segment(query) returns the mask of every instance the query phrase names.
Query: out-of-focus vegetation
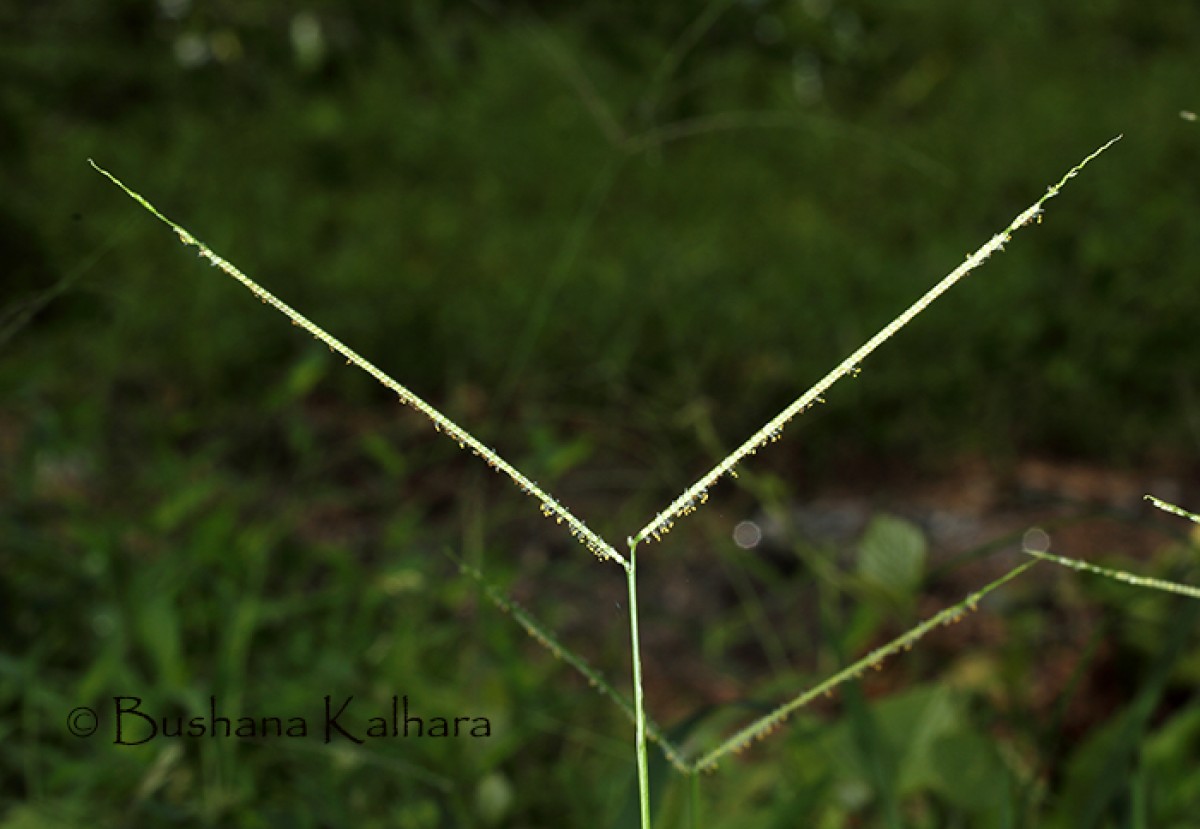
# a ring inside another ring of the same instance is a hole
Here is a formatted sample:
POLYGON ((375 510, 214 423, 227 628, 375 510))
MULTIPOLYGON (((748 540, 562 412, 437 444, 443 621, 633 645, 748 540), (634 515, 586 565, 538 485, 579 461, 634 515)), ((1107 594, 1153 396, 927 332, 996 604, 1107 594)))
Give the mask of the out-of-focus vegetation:
POLYGON ((244 299, 218 280, 181 275, 172 242, 114 198, 81 162, 94 155, 193 225, 204 238, 304 308, 320 303, 323 321, 435 399, 470 385, 487 411, 519 409, 514 400, 661 412, 647 428, 660 437, 672 413, 701 398, 721 407, 718 426, 734 440, 1000 226, 1067 164, 1119 131, 1129 135, 1119 155, 1038 232, 867 369, 876 376, 824 417, 822 436, 863 449, 1033 448, 1131 457, 1195 449, 1196 381, 1188 347, 1200 297, 1188 277, 1198 238, 1191 230, 1198 128, 1178 115, 1190 107, 1196 61, 1189 36, 1198 14, 1189 3, 1055 7, 1025 2, 987 10, 946 4, 818 3, 716 5, 703 14, 678 3, 652 12, 605 3, 589 11, 546 10, 542 18, 469 4, 337 4, 299 8, 253 2, 235 4, 49 3, 18 13, 5 38, 4 240, 13 303, 97 262, 9 353, 60 341, 80 376, 132 381, 188 375, 182 394, 223 397, 256 390, 301 350, 287 329, 263 325, 248 342, 244 299), (73 336, 81 316, 91 336, 73 336))
MULTIPOLYGON (((196 260, 85 164, 93 156, 258 279, 478 434, 616 538, 719 454, 748 433, 1008 221, 1078 158, 1118 132, 1127 138, 1049 207, 1046 219, 922 317, 778 446, 773 493, 783 503, 843 463, 1053 453, 1195 470, 1200 424, 1196 342, 1200 125, 1180 114, 1198 110, 1200 8, 1186 1, 969 4, 857 1, 544 4, 460 3, 94 2, 0 3, 0 592, 0 825, 621 826, 632 795, 626 723, 476 597, 440 552, 463 556, 510 589, 620 681, 625 675, 619 582, 528 515, 529 507, 384 396, 196 260), (67 711, 120 694, 142 695, 164 710, 200 711, 214 694, 232 711, 312 715, 326 693, 379 707, 398 693, 442 714, 491 717, 489 741, 368 745, 176 740, 132 748, 66 734, 67 711)), ((857 825, 1118 825, 1131 814, 1183 827, 1197 810, 1195 711, 1181 698, 1198 671, 1179 603, 1080 580, 1013 588, 1004 641, 971 639, 890 668, 888 693, 852 694, 704 784, 705 826, 857 825)), ((667 723, 729 716, 812 681, 919 611, 917 583, 902 597, 748 560, 730 544, 727 523, 751 501, 728 489, 725 510, 650 558, 647 630, 683 624, 712 684, 668 703, 679 654, 649 642, 651 708, 667 723), (674 615, 689 597, 713 598, 700 618, 674 615)), ((665 826, 687 814, 683 787, 658 781, 665 826)), ((1186 581, 1183 540, 1154 566, 1186 581)))

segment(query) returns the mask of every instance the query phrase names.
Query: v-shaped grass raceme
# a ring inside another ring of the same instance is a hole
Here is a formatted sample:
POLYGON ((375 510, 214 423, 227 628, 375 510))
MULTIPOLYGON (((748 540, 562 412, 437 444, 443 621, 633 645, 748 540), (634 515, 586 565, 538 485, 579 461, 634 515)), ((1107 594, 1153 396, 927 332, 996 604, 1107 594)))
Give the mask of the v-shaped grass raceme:
MULTIPOLYGON (((737 464, 777 438, 791 419, 822 400, 828 389, 845 376, 856 374, 865 359, 951 287, 1003 248, 1017 230, 1041 219, 1044 204, 1091 161, 1121 138, 1116 136, 1082 160, 1045 193, 921 297, 689 487, 626 541, 628 550, 624 555, 542 488, 459 425, 257 283, 185 229, 158 211, 150 202, 92 160, 91 165, 174 231, 183 243, 196 248, 200 256, 241 283, 263 301, 396 394, 401 402, 417 410, 432 422, 435 428, 511 479, 521 491, 537 500, 543 513, 566 526, 571 535, 600 559, 614 562, 626 571, 630 615, 633 699, 627 699, 586 662, 563 645, 534 618, 494 588, 484 584, 488 597, 517 620, 530 634, 582 673, 589 681, 617 703, 634 722, 642 826, 650 827, 646 738, 658 742, 669 761, 680 771, 690 774, 714 768, 723 755, 742 749, 776 729, 792 712, 896 652, 907 649, 936 626, 956 621, 983 596, 1032 567, 1036 560, 1018 566, 955 605, 944 610, 736 732, 724 742, 696 758, 689 759, 665 738, 661 728, 646 716, 642 687, 635 555, 642 542, 657 541, 679 521, 707 502, 710 490, 725 474, 736 475, 737 464)), ((482 582, 482 575, 464 568, 465 572, 482 582)))

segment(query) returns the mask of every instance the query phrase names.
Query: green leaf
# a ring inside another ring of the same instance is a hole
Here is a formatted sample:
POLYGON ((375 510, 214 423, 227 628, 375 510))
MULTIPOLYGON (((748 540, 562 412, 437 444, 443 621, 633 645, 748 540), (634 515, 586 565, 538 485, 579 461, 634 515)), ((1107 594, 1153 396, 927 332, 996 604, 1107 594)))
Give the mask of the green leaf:
POLYGON ((878 515, 870 521, 859 544, 857 572, 867 583, 901 599, 908 599, 916 592, 922 580, 927 554, 927 542, 921 530, 909 521, 889 515, 878 515))

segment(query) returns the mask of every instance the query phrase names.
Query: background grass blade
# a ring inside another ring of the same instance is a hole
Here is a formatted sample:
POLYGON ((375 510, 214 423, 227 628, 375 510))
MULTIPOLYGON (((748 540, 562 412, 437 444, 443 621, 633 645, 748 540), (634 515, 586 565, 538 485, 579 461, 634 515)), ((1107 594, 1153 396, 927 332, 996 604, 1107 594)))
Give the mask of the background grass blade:
POLYGON ((1129 806, 1120 804, 1123 798, 1137 799, 1142 762, 1139 756, 1139 750, 1158 710, 1170 676, 1178 667, 1187 650, 1200 610, 1200 606, 1188 602, 1179 612, 1177 623, 1164 633, 1161 651, 1140 679, 1138 693, 1128 707, 1087 740, 1066 782, 1060 808, 1064 820, 1056 825, 1086 828, 1137 824, 1125 817, 1129 806))

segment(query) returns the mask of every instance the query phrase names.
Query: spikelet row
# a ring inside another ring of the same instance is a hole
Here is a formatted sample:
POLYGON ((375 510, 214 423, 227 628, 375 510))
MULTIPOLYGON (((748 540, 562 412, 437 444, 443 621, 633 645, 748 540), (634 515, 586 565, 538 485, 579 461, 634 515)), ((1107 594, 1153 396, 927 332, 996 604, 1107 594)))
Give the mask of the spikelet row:
POLYGON ((325 330, 285 303, 219 255, 188 231, 161 213, 149 202, 110 173, 91 161, 92 166, 174 231, 183 244, 197 248, 199 256, 245 286, 261 301, 288 317, 294 326, 299 327, 396 394, 402 404, 412 407, 430 420, 438 432, 445 434, 462 448, 468 448, 495 470, 508 476, 521 491, 541 502, 542 513, 570 526, 572 536, 600 559, 611 559, 627 569, 628 565, 623 556, 556 500, 491 449, 428 403, 392 378, 325 330))
POLYGON ((726 474, 736 477, 736 465, 767 443, 777 440, 788 422, 812 406, 824 402, 824 393, 843 377, 858 375, 866 358, 956 283, 1005 246, 1014 232, 1036 220, 1040 222, 1044 203, 1058 194, 1065 183, 1076 175, 1091 161, 1120 139, 1118 135, 1099 148, 1070 170, 1035 203, 1020 214, 1002 231, 994 236, 925 294, 764 426, 661 511, 630 540, 631 545, 647 539, 660 540, 673 526, 676 520, 688 514, 698 495, 707 491, 726 474))

